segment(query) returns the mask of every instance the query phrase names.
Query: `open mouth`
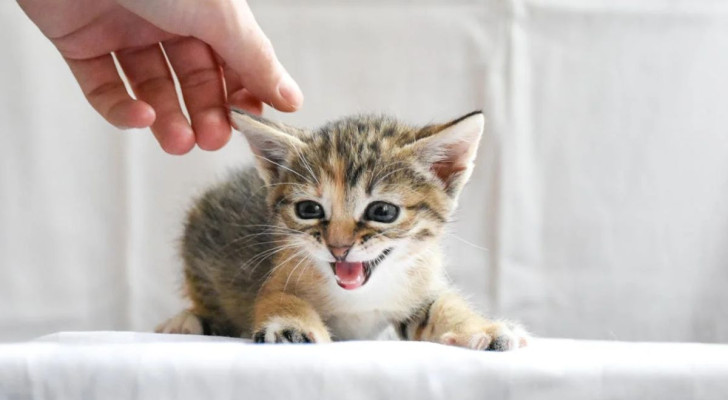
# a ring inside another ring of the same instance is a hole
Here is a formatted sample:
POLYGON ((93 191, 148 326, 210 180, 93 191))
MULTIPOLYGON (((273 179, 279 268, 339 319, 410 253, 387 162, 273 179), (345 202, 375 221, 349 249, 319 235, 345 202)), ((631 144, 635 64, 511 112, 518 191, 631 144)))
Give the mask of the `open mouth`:
POLYGON ((347 290, 354 290, 366 284, 372 272, 391 252, 393 248, 387 248, 378 256, 372 260, 361 262, 336 262, 330 263, 339 286, 347 290))

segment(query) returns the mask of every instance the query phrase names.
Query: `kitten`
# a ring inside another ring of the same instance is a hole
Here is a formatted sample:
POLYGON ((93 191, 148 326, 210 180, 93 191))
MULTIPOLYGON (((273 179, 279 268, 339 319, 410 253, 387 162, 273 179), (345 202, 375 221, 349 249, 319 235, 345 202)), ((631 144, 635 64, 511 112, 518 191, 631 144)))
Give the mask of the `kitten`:
POLYGON ((245 135, 257 160, 256 168, 245 169, 203 195, 189 213, 182 244, 186 290, 194 305, 156 328, 158 332, 199 333, 253 338, 257 342, 328 342, 332 340, 375 339, 392 324, 401 339, 429 341, 477 349, 506 350, 525 346, 529 337, 518 325, 481 318, 451 287, 445 275, 439 242, 445 225, 456 206, 457 197, 469 177, 485 121, 481 112, 470 113, 449 123, 414 128, 389 118, 368 116, 345 118, 312 131, 293 128, 234 110, 230 114, 235 127, 245 135))

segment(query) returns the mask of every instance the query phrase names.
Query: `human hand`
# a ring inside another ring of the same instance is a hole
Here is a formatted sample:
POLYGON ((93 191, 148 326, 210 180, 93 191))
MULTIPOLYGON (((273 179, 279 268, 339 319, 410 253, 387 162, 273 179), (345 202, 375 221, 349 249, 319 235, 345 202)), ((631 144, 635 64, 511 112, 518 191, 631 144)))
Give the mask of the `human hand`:
POLYGON ((53 0, 17 0, 25 12, 58 49, 68 64, 90 104, 110 123, 120 128, 137 128, 150 127, 164 151, 173 154, 183 154, 191 150, 196 143, 201 149, 214 150, 221 148, 230 139, 231 127, 227 115, 227 104, 260 114, 263 101, 282 111, 295 111, 303 102, 301 91, 276 58, 272 46, 256 22, 245 0, 53 0), (180 83, 183 99, 190 117, 191 125, 184 116, 175 90, 171 72, 164 57, 165 53, 180 83), (138 100, 130 98, 116 70, 111 52, 115 54, 138 100))

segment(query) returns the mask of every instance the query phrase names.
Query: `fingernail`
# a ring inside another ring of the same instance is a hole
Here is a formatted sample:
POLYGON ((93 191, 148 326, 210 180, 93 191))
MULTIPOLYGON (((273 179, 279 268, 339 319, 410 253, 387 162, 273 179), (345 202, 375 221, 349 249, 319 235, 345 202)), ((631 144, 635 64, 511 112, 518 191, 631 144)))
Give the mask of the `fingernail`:
POLYGON ((299 108, 303 102, 303 95, 299 87, 293 79, 287 74, 285 73, 278 86, 278 92, 281 98, 291 107, 295 109, 299 108))

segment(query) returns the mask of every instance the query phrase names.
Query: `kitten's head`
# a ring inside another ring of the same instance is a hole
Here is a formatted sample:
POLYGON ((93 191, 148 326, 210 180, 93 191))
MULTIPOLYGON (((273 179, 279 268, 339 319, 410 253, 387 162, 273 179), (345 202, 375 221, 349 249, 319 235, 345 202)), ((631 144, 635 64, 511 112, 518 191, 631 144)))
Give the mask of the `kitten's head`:
POLYGON ((268 186, 268 203, 273 215, 301 256, 312 260, 344 289, 355 289, 364 285, 381 269, 407 268, 406 258, 425 256, 439 238, 444 226, 455 207, 458 194, 471 174, 473 162, 484 125, 483 113, 473 112, 448 123, 415 128, 384 117, 360 116, 341 119, 313 131, 297 129, 233 110, 232 117, 235 127, 245 135, 256 157, 259 174, 268 186))

